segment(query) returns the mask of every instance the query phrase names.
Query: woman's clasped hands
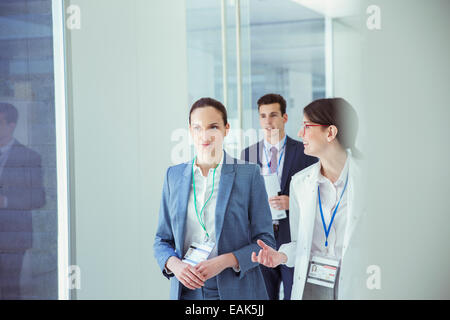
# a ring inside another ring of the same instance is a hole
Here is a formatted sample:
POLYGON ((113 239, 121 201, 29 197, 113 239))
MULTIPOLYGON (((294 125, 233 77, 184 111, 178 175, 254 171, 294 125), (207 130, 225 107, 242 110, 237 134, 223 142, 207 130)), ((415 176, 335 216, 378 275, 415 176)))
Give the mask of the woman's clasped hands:
MULTIPOLYGON (((186 287, 193 290, 203 287, 205 281, 217 275, 221 272, 226 268, 230 266, 229 263, 229 259, 224 255, 222 256, 218 256, 208 260, 203 261, 194 266, 191 265, 182 261, 176 257, 170 257, 167 263, 167 268, 172 271, 177 279, 186 287)), ((230 261, 231 263, 234 261, 230 261)))

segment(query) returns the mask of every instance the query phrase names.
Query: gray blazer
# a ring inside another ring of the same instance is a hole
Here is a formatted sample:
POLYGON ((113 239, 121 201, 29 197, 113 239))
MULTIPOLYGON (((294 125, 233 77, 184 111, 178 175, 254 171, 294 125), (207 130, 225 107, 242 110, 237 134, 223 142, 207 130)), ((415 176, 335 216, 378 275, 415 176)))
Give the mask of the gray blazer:
MULTIPOLYGON (((221 174, 215 214, 215 225, 218 255, 232 252, 239 262, 240 272, 236 272, 231 268, 224 269, 217 277, 220 299, 227 300, 235 299, 239 300, 250 299, 262 300, 268 298, 262 274, 257 263, 251 262, 251 253, 261 250, 255 240, 260 239, 271 246, 275 247, 270 209, 267 201, 260 201, 267 198, 264 182, 258 166, 231 157, 225 153, 221 174)), ((165 271, 165 265, 170 256, 176 256, 182 258, 187 210, 187 206, 192 183, 192 161, 170 167, 166 172, 154 245, 154 254, 161 270, 165 276, 171 280, 170 299, 180 299, 182 284, 172 275, 168 275, 165 271)))

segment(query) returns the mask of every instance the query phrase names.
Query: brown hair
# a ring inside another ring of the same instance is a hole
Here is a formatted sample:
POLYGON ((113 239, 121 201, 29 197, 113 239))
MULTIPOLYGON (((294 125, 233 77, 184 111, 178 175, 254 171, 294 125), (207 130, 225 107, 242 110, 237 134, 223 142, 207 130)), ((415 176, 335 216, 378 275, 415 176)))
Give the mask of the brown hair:
POLYGON ((312 102, 304 108, 304 115, 312 122, 324 125, 334 125, 339 129, 336 137, 341 146, 345 149, 351 149, 353 155, 357 157, 361 157, 361 154, 355 146, 355 142, 358 129, 358 118, 356 112, 350 104, 344 98, 330 98, 326 99, 319 99, 312 102))
POLYGON ((286 112, 286 102, 284 98, 280 95, 271 93, 272 94, 267 94, 263 96, 257 101, 258 107, 258 112, 261 105, 273 104, 274 103, 279 103, 280 107, 281 115, 284 115, 286 112))
POLYGON ((190 110, 189 117, 189 125, 191 122, 191 115, 194 110, 199 108, 206 107, 212 107, 219 111, 222 115, 223 120, 225 126, 228 122, 227 121, 227 112, 225 107, 222 103, 217 100, 207 97, 205 97, 195 101, 190 110))

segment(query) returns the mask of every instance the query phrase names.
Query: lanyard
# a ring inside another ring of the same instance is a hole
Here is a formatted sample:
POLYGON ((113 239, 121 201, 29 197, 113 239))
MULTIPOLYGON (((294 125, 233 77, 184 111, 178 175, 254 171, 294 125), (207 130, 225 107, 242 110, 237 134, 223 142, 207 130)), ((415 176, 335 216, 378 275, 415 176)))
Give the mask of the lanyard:
POLYGON ((341 201, 344 193, 346 189, 348 181, 348 172, 344 188, 340 197, 338 204, 337 204, 332 216, 328 229, 326 228, 326 224, 324 218, 321 202, 320 192, 320 188, 318 185, 319 209, 320 207, 320 210, 321 216, 326 238, 325 244, 326 248, 328 245, 328 241, 327 241, 330 230, 336 214, 341 201))
MULTIPOLYGON (((211 194, 201 209, 200 214, 198 213, 197 204, 196 206, 197 200, 195 188, 195 182, 194 165, 196 158, 197 157, 195 157, 192 164, 192 175, 193 181, 194 201, 194 205, 197 218, 202 228, 205 232, 206 233, 206 237, 209 238, 209 234, 207 233, 205 224, 202 220, 202 215, 203 211, 206 206, 206 205, 211 198, 213 194, 214 190, 214 186, 215 174, 218 165, 214 168, 213 175, 213 182, 211 194)), ((203 217, 204 219, 204 214, 203 217)))
MULTIPOLYGON (((285 136, 283 146, 281 147, 282 153, 281 151, 279 159, 278 161, 277 172, 276 172, 278 176, 278 171, 281 161, 283 155, 285 150, 285 146, 287 141, 287 136, 285 136)), ((264 143, 264 151, 267 161, 267 165, 269 169, 269 173, 271 165, 268 157, 266 147, 264 143)))

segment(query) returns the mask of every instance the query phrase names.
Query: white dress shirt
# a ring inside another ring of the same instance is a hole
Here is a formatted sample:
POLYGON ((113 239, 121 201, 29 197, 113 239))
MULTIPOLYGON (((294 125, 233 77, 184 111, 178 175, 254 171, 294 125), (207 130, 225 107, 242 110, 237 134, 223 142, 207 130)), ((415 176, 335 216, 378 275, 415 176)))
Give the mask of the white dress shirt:
POLYGON ((277 164, 279 163, 277 170, 277 174, 278 180, 281 186, 281 181, 284 163, 286 146, 287 139, 287 135, 285 135, 284 139, 280 140, 277 144, 273 145, 268 142, 264 138, 264 146, 263 155, 261 161, 262 167, 261 172, 263 175, 267 175, 271 174, 270 169, 268 164, 270 161, 272 155, 271 152, 271 148, 274 147, 277 149, 277 164), (280 158, 281 155, 281 160, 280 158))
MULTIPOLYGON (((199 216, 203 206, 210 196, 211 195, 211 197, 203 210, 201 217, 204 225, 209 236, 209 241, 213 242, 215 245, 212 251, 208 257, 208 260, 217 256, 218 256, 215 225, 215 215, 221 172, 225 154, 222 149, 222 154, 221 161, 216 168, 215 175, 214 174, 214 168, 210 169, 206 177, 202 174, 200 167, 194 163, 195 188, 197 203, 197 209, 199 216), (214 190, 212 196, 211 193, 213 185, 213 174, 214 176, 214 190)), ((193 184, 192 182, 189 196, 186 220, 185 229, 185 236, 183 248, 183 258, 192 242, 202 243, 205 239, 205 232, 198 220, 194 204, 194 195, 193 184)), ((240 265, 231 268, 236 272, 240 272, 240 265)), ((173 274, 172 271, 165 268, 167 274, 173 274)))
MULTIPOLYGON (((318 200, 315 218, 313 236, 311 250, 311 256, 318 255, 338 260, 340 261, 342 257, 344 238, 347 219, 347 190, 346 190, 340 203, 328 236, 328 246, 325 247, 326 236, 323 225, 318 200)), ((327 229, 328 228, 334 211, 344 189, 348 172, 349 159, 348 156, 344 167, 337 181, 333 183, 319 172, 318 182, 320 189, 320 194, 324 218, 327 229)))
MULTIPOLYGON (((217 256, 217 249, 215 223, 215 213, 223 160, 224 154, 222 150, 222 159, 215 170, 214 185, 214 190, 211 197, 203 210, 201 217, 203 223, 206 228, 206 232, 208 232, 210 241, 216 244, 208 259, 217 256)), ((205 238, 205 232, 197 217, 194 204, 194 195, 193 184, 192 182, 188 203, 185 230, 183 257, 193 242, 202 243, 205 238)), ((194 163, 194 168, 195 188, 197 203, 197 210, 199 217, 203 206, 210 196, 212 191, 213 183, 213 178, 214 168, 209 169, 207 176, 203 176, 202 172, 199 166, 194 163)))
MULTIPOLYGON (((263 155, 261 161, 262 166, 261 173, 263 175, 270 175, 270 168, 268 164, 270 161, 272 155, 271 152, 271 148, 274 147, 277 149, 277 164, 279 163, 276 174, 277 174, 278 181, 281 187, 282 172, 283 171, 287 138, 287 135, 275 145, 271 144, 264 139, 264 146, 263 155), (281 160, 280 158, 281 155, 281 160)), ((273 224, 279 225, 279 220, 273 220, 273 224)))

